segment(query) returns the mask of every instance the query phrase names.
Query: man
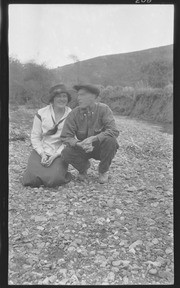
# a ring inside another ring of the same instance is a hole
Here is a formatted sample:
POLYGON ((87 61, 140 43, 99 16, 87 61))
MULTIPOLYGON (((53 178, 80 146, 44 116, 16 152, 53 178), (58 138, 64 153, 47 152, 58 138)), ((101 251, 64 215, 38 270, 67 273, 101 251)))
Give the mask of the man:
POLYGON ((85 84, 83 85, 76 85, 73 87, 78 93, 78 98, 79 106, 72 110, 65 121, 61 136, 62 142, 67 145, 62 152, 62 157, 66 163, 70 164, 79 171, 78 179, 84 181, 87 176, 87 171, 90 166, 89 158, 93 158, 100 161, 98 169, 99 171, 99 181, 101 184, 108 182, 108 173, 111 162, 115 155, 119 146, 116 139, 119 134, 119 132, 116 127, 112 111, 105 103, 97 103, 97 98, 100 92, 100 91, 96 86, 89 84, 85 84))

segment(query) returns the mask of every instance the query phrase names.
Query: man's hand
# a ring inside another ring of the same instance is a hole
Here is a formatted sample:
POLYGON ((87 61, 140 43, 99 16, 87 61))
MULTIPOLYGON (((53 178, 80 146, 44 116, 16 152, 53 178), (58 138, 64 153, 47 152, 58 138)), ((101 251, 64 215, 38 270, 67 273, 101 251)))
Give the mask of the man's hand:
POLYGON ((85 144, 81 142, 79 142, 76 144, 79 148, 80 147, 87 153, 93 151, 93 150, 94 146, 93 148, 92 143, 88 144, 85 144))
POLYGON ((92 145, 93 142, 97 140, 97 136, 91 136, 87 138, 82 141, 81 144, 84 146, 92 145))
POLYGON ((97 137, 95 136, 91 136, 89 137, 84 140, 80 142, 79 143, 78 141, 76 145, 80 147, 84 150, 85 150, 86 153, 93 151, 93 147, 92 144, 96 139, 97 141, 97 137))

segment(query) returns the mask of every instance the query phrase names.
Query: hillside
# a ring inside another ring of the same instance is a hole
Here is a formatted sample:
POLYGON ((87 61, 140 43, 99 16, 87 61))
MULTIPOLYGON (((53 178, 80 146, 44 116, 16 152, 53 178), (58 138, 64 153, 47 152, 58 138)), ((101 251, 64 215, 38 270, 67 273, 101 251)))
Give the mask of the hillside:
MULTIPOLYGON (((71 87, 78 82, 90 82, 102 86, 99 101, 106 103, 116 114, 132 116, 165 122, 172 123, 173 119, 173 45, 167 46, 129 53, 103 56, 79 62, 54 69, 49 69, 44 65, 39 65, 34 62, 30 62, 25 64, 20 63, 18 59, 10 58, 9 65, 9 97, 11 105, 21 105, 25 104, 28 107, 42 107, 41 97, 48 93, 50 87, 58 83, 62 82, 68 86, 71 87)), ((77 93, 74 92, 70 106, 73 109, 77 104, 77 93)))
POLYGON ((90 82, 95 84, 99 84, 105 86, 105 87, 109 85, 113 86, 117 85, 126 86, 133 86, 142 80, 146 82, 147 76, 147 69, 143 69, 149 64, 155 62, 164 62, 168 65, 167 82, 172 82, 173 56, 173 45, 164 46, 135 52, 110 55, 102 56, 94 58, 87 60, 77 62, 73 64, 63 66, 56 69, 54 71, 64 83, 71 85, 72 83, 81 82, 90 82))

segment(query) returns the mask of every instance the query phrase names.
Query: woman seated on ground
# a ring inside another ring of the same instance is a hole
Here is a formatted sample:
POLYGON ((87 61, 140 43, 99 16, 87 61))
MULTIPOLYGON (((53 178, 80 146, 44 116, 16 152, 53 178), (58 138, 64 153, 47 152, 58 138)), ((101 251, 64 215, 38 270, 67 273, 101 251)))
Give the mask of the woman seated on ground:
POLYGON ((61 152, 65 146, 61 142, 60 137, 64 122, 65 119, 72 109, 66 105, 71 101, 71 95, 70 90, 66 89, 65 85, 59 84, 51 88, 48 96, 42 98, 42 101, 48 105, 38 111, 34 118, 33 126, 31 134, 31 141, 33 148, 33 150, 29 158, 27 168, 23 176, 22 182, 24 186, 38 187, 42 185, 49 187, 53 187, 61 185, 66 183, 71 180, 71 174, 67 172, 68 167, 66 163, 62 160, 61 156, 61 152))

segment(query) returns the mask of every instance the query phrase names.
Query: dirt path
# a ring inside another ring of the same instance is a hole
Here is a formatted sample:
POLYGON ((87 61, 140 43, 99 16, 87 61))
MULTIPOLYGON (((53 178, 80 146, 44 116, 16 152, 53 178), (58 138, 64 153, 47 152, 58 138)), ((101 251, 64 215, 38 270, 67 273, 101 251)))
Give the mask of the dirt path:
POLYGON ((10 175, 9 188, 9 284, 45 284, 88 285, 113 284, 117 285, 128 284, 173 284, 173 206, 172 169, 172 145, 173 135, 161 132, 159 128, 142 121, 135 120, 124 117, 116 117, 116 121, 121 134, 118 139, 120 146, 111 166, 109 183, 104 185, 98 184, 97 171, 98 161, 91 160, 88 183, 80 183, 76 181, 77 172, 71 166, 70 170, 73 175, 73 180, 68 184, 62 187, 52 188, 25 188, 20 184, 20 179, 24 171, 31 148, 29 138, 25 138, 30 132, 34 111, 29 112, 21 110, 11 113, 11 126, 13 131, 10 136, 18 139, 18 134, 20 140, 10 142, 10 162, 9 171, 10 175), (21 141, 24 137, 26 141, 21 141))

